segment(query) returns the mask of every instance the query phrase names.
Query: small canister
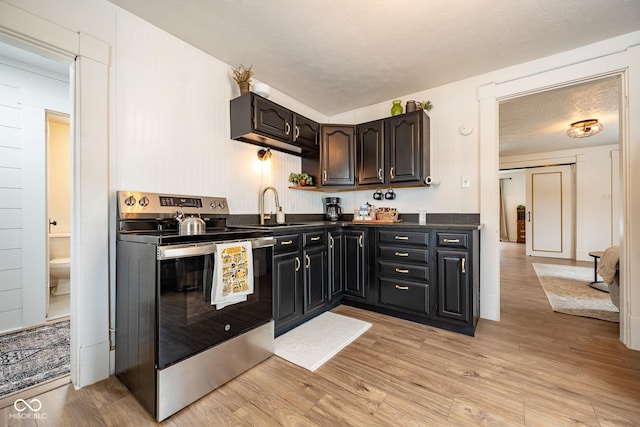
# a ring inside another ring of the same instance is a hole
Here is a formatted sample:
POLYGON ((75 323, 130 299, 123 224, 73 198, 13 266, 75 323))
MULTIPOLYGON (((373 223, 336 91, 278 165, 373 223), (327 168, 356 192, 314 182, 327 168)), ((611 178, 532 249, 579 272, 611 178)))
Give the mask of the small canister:
POLYGON ((405 110, 407 113, 416 111, 417 108, 416 103, 414 100, 411 100, 407 101, 405 110))

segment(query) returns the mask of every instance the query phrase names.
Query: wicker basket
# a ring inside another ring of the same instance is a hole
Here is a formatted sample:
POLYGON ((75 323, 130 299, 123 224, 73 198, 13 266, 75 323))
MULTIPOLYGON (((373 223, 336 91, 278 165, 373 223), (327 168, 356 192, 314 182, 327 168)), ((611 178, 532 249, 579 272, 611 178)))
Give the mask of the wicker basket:
POLYGON ((393 221, 397 220, 398 216, 398 212, 396 211, 394 212, 376 212, 376 219, 380 221, 393 221))

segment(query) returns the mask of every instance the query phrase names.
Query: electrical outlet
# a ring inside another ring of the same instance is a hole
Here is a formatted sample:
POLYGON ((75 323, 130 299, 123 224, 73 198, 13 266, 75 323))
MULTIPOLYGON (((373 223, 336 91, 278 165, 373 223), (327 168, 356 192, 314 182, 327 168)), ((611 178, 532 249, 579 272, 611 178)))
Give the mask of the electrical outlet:
POLYGON ((461 187, 464 188, 469 188, 470 186, 470 178, 467 176, 462 176, 461 179, 461 187))

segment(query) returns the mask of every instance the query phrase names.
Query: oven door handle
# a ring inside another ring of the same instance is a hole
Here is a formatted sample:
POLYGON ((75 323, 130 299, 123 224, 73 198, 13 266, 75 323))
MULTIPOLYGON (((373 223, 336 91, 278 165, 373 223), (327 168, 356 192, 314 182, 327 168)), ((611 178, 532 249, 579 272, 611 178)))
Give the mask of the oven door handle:
POLYGON ((193 244, 175 245, 157 246, 157 260, 164 260, 182 258, 197 256, 207 255, 215 253, 216 247, 215 243, 209 243, 205 244, 193 244))

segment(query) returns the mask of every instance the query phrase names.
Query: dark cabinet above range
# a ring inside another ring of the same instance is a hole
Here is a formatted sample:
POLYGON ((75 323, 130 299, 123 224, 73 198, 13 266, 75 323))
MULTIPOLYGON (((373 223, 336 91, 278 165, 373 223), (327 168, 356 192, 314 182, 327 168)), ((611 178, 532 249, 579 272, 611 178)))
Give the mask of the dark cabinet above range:
POLYGON ((318 140, 319 124, 314 121, 281 106, 254 93, 250 92, 230 101, 230 112, 231 138, 237 140, 300 156, 317 155, 318 151, 318 140))

